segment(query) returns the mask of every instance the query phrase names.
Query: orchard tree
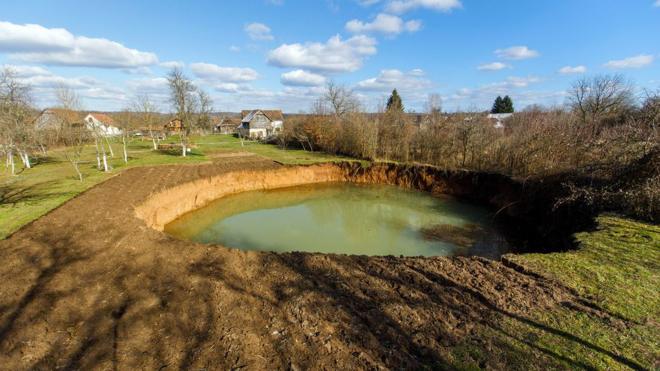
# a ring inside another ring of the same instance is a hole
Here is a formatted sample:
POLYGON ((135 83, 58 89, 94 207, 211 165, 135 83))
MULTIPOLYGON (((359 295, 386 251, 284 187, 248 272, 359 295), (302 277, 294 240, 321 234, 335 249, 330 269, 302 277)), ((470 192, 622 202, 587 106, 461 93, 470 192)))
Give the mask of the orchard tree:
POLYGON ((193 82, 185 76, 181 69, 175 68, 169 73, 167 78, 170 90, 170 101, 178 119, 181 120, 183 126, 180 132, 180 141, 182 149, 182 155, 184 158, 187 154, 188 144, 188 136, 191 130, 191 125, 193 124, 195 112, 198 104, 197 99, 197 89, 193 82))

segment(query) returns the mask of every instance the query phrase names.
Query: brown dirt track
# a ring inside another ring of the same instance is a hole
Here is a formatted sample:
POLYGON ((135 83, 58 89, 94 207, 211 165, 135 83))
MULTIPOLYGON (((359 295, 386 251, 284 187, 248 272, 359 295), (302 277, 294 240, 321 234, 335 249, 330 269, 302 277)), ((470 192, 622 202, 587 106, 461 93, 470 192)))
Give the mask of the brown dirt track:
MULTIPOLYGON (((150 196, 181 184, 244 169, 257 171, 282 168, 276 163, 255 156, 220 159, 218 163, 192 166, 163 166, 128 170, 88 191, 0 242, 0 364, 2 369, 201 369, 354 369, 439 367, 450 369, 456 360, 451 356, 457 347, 476 347, 492 353, 481 367, 503 368, 512 349, 502 349, 496 337, 482 336, 486 333, 502 333, 501 319, 513 318, 534 324, 528 314, 565 305, 581 306, 582 300, 557 284, 499 263, 477 258, 403 258, 257 253, 180 241, 149 227, 134 211, 150 196)), ((541 353, 528 356, 530 365, 543 365, 546 360, 541 353)))

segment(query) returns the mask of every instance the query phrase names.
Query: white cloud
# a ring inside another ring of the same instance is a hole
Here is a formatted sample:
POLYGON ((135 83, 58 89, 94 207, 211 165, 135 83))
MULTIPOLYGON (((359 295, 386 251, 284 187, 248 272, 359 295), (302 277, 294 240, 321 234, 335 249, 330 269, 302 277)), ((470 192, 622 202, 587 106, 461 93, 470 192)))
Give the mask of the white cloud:
POLYGON ((4 65, 0 67, 1 70, 7 69, 11 71, 19 78, 38 76, 51 75, 51 72, 46 69, 42 67, 37 66, 17 65, 4 65))
POLYGON ((568 66, 562 67, 559 71, 560 74, 565 74, 563 75, 572 74, 582 74, 587 72, 587 68, 582 65, 578 65, 580 66, 568 66))
POLYGON ((641 68, 653 63, 654 59, 653 55, 639 55, 631 57, 620 60, 614 60, 607 62, 604 66, 608 68, 615 69, 626 69, 641 68))
POLYGON ((654 7, 660 7, 660 0, 656 0, 654 4, 654 7))
POLYGON ((69 66, 79 66, 109 68, 134 68, 159 63, 156 54, 128 48, 117 42, 101 38, 91 38, 83 36, 75 36, 65 29, 59 28, 46 28, 42 26, 33 24, 19 25, 8 22, 0 22, 0 52, 7 52, 12 60, 36 63, 69 66))
POLYGON ((405 91, 422 90, 431 86, 431 82, 423 76, 426 74, 420 69, 415 69, 408 72, 403 72, 396 69, 390 69, 386 70, 382 70, 377 77, 371 78, 358 82, 355 87, 356 90, 367 91, 381 91, 385 92, 393 89, 397 89, 401 91, 405 91))
POLYGON ((251 23, 245 26, 244 30, 252 40, 257 40, 266 41, 273 40, 274 38, 271 33, 271 29, 263 23, 251 23))
POLYGON ((323 75, 316 74, 302 70, 296 70, 281 74, 281 83, 285 85, 294 86, 320 86, 325 85, 326 79, 323 75))
POLYGON ((194 63, 190 65, 192 71, 197 77, 210 82, 243 82, 256 80, 259 76, 257 72, 251 68, 229 67, 222 67, 214 64, 206 63, 194 63))
POLYGON ((393 13, 402 13, 419 8, 424 8, 437 11, 448 12, 455 8, 459 8, 462 6, 461 1, 457 0, 391 0, 386 7, 386 10, 393 13))
POLYGON ((533 76, 529 76, 527 77, 508 77, 506 81, 500 83, 494 84, 507 88, 523 88, 528 86, 531 84, 540 82, 541 80, 540 78, 533 76))
POLYGON ((241 51, 241 48, 235 45, 231 45, 229 48, 230 51, 233 52, 237 53, 241 51))
POLYGON ((421 21, 415 20, 404 22, 400 17, 383 13, 379 13, 372 22, 368 22, 366 23, 356 19, 347 22, 345 26, 346 30, 352 33, 365 33, 376 32, 393 35, 401 33, 405 31, 410 32, 417 32, 421 27, 421 21))
POLYGON ((0 22, 0 51, 9 52, 26 52, 37 50, 46 51, 63 50, 67 50, 75 43, 75 38, 67 29, 57 28, 49 29, 37 24, 30 24, 20 25, 7 22, 0 22))
POLYGON ((504 49, 496 49, 495 54, 499 57, 504 59, 515 60, 520 60, 533 58, 538 57, 540 53, 525 46, 514 46, 504 49))
POLYGON ((325 43, 314 42, 302 44, 298 43, 290 44, 284 44, 269 52, 268 57, 268 63, 275 66, 282 67, 289 67, 305 69, 314 71, 331 72, 352 72, 357 70, 362 67, 365 58, 377 52, 375 39, 362 35, 355 36, 344 41, 337 34, 325 43))
POLYGON ((179 61, 165 61, 167 62, 163 62, 159 63, 159 66, 168 69, 178 68, 180 69, 184 67, 185 65, 183 62, 179 61))
POLYGON ((499 62, 492 62, 494 63, 483 64, 477 67, 478 70, 485 71, 495 71, 502 70, 507 68, 511 68, 511 66, 507 64, 499 62))

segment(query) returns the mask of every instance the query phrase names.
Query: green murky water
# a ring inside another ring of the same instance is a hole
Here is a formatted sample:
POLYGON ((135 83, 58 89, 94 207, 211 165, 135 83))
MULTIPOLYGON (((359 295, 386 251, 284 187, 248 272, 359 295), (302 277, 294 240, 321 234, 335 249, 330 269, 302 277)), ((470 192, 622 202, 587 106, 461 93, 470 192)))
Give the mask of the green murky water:
POLYGON ((492 215, 488 210, 447 197, 437 198, 421 192, 410 191, 387 185, 360 185, 344 183, 330 183, 263 191, 247 192, 222 198, 205 207, 185 215, 166 226, 165 231, 177 237, 204 243, 212 243, 240 249, 282 252, 300 251, 359 255, 432 256, 473 255, 496 258, 509 251, 509 246, 492 222, 492 215))

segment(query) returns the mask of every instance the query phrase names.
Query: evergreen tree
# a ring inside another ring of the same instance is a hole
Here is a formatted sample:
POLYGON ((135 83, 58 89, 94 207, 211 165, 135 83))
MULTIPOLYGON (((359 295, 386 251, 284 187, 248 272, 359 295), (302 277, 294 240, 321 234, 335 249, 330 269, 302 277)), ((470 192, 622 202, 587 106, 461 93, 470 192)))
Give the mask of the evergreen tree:
POLYGON ((387 107, 386 107, 388 112, 402 112, 404 111, 404 107, 401 98, 398 93, 396 89, 395 88, 392 92, 391 96, 389 98, 387 103, 387 107))
POLYGON ((511 98, 508 95, 504 97, 502 101, 503 109, 501 113, 514 113, 514 108, 513 103, 511 98))
POLYGON ((495 101, 491 110, 491 113, 495 114, 499 113, 503 113, 502 111, 504 107, 503 100, 501 96, 498 96, 495 100, 495 101))

